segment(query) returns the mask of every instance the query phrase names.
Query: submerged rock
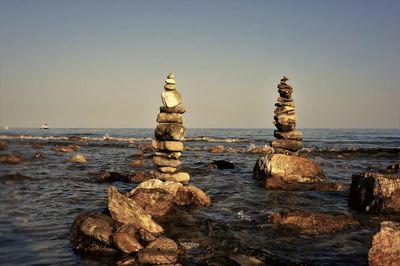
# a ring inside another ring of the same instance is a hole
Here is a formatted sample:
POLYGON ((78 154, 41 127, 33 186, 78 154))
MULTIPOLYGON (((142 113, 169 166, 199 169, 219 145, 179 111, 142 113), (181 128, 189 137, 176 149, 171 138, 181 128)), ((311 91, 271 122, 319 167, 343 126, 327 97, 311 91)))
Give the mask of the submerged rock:
POLYGON ((130 175, 125 173, 111 172, 105 170, 101 170, 96 176, 96 182, 101 183, 109 182, 122 181, 126 181, 126 179, 128 179, 130 175))
POLYGON ((154 241, 150 243, 147 247, 139 251, 138 255, 138 259, 140 263, 147 264, 172 264, 177 262, 178 256, 178 248, 176 244, 173 240, 166 238, 159 238, 154 241))
POLYGON ((51 150, 62 152, 73 152, 77 151, 80 147, 75 145, 71 145, 69 146, 55 147, 51 150))
POLYGON ((82 155, 80 154, 79 154, 72 156, 70 159, 70 161, 73 163, 85 163, 87 162, 86 158, 82 155))
POLYGON ((208 168, 214 169, 212 168, 221 169, 234 169, 235 167, 233 163, 223 160, 217 160, 219 161, 215 161, 209 164, 208 163, 208 168))
POLYGON ((152 179, 155 177, 155 173, 152 171, 144 171, 140 172, 137 172, 132 175, 129 176, 126 180, 126 182, 131 183, 138 183, 143 182, 147 180, 152 179))
POLYGON ((351 208, 362 212, 373 213, 400 213, 400 176, 395 176, 386 174, 372 173, 360 173, 352 175, 352 182, 350 187, 350 191, 348 204, 351 208))
POLYGON ((20 155, 10 154, 12 155, 0 155, 0 163, 7 164, 17 164, 23 161, 22 157, 18 156, 20 155))
POLYGON ((220 153, 224 152, 225 149, 223 145, 216 145, 218 146, 214 146, 209 149, 209 152, 212 153, 220 153))
POLYGON ((4 141, 0 140, 0 151, 3 150, 5 150, 7 146, 7 143, 4 141))
POLYGON ((129 198, 135 201, 138 205, 142 207, 145 212, 149 214, 153 217, 159 217, 165 215, 169 211, 173 204, 173 198, 171 194, 163 190, 158 188, 149 189, 143 188, 142 188, 136 190, 129 198))
POLYGON ((368 256, 368 261, 370 266, 399 265, 400 259, 400 223, 395 222, 391 221, 383 221, 380 226, 379 232, 374 235, 372 241, 372 245, 369 251, 368 256))
POLYGON ((202 190, 194 186, 188 185, 190 186, 184 186, 192 193, 194 200, 194 204, 198 205, 207 206, 211 206, 211 200, 209 196, 202 190))
POLYGON ((268 217, 268 221, 272 223, 281 225, 286 226, 300 230, 301 233, 313 235, 326 234, 332 233, 347 228, 347 227, 359 225, 359 223, 354 217, 347 215, 334 215, 322 213, 314 212, 294 211, 289 212, 284 212, 276 213, 268 217))

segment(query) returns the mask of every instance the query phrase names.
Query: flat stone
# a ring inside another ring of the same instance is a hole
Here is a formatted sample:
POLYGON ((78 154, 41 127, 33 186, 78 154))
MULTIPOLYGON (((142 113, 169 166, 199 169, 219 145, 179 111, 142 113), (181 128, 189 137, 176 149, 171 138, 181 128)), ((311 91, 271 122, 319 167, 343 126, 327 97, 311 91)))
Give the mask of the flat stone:
POLYGON ((159 113, 156 120, 159 123, 178 123, 182 124, 183 123, 183 119, 181 114, 177 113, 159 113))
POLYGON ((292 99, 285 99, 280 97, 276 100, 279 102, 275 103, 275 106, 280 107, 287 106, 295 108, 295 105, 292 99))
POLYGON ((251 148, 248 152, 248 153, 253 154, 269 154, 273 153, 273 149, 271 147, 267 146, 259 146, 261 147, 257 147, 251 148))
POLYGON ((278 114, 283 114, 291 112, 294 112, 295 108, 294 110, 294 107, 288 106, 283 106, 281 107, 277 107, 274 112, 275 114, 280 115, 278 114))
POLYGON ((186 130, 186 129, 182 124, 178 123, 158 123, 154 133, 157 140, 172 141, 183 141, 185 136, 186 130))
POLYGON ((140 263, 145 264, 173 264, 177 262, 178 256, 178 248, 176 244, 172 239, 164 238, 159 238, 150 243, 147 247, 139 251, 138 255, 138 259, 140 263))
POLYGON ((174 107, 182 103, 182 101, 180 93, 176 90, 172 90, 170 91, 163 91, 161 94, 161 98, 163 103, 165 107, 174 107))
POLYGON ((129 198, 134 201, 140 206, 142 207, 145 212, 149 214, 153 217, 160 217, 165 215, 169 211, 173 204, 173 196, 169 193, 162 189, 158 188, 141 188, 136 190, 129 198))
POLYGON ((277 88, 280 90, 284 90, 293 91, 293 87, 292 87, 289 85, 285 83, 281 83, 277 85, 277 88))
POLYGON ((211 200, 209 196, 202 190, 201 189, 194 186, 188 185, 190 186, 185 186, 192 194, 194 199, 194 203, 197 205, 206 206, 211 206, 211 200))
POLYGON ((296 122, 289 122, 286 124, 285 125, 277 123, 275 120, 273 123, 276 127, 279 130, 277 131, 286 132, 291 131, 296 129, 296 122))
POLYGON ((131 224, 124 224, 116 230, 118 231, 116 232, 122 232, 132 234, 130 235, 135 236, 137 234, 138 230, 136 227, 131 224))
POLYGON ((166 84, 176 84, 176 82, 174 78, 167 78, 165 81, 166 84))
POLYGON ((171 174, 164 173, 158 172, 156 176, 160 179, 164 181, 168 181, 179 182, 185 184, 189 182, 190 178, 189 174, 185 172, 179 172, 171 174))
POLYGON ((370 266, 398 265, 400 261, 400 223, 391 221, 383 221, 380 226, 379 232, 374 235, 372 239, 372 245, 369 251, 368 256, 368 261, 370 266))
POLYGON ((184 148, 184 146, 182 142, 178 141, 166 141, 152 140, 152 144, 153 148, 160 150, 165 150, 173 152, 182 152, 184 148))
POLYGON ((130 167, 139 168, 144 166, 144 161, 142 160, 136 160, 132 161, 128 164, 130 167))
POLYGON ((160 112, 169 113, 177 113, 182 114, 186 112, 186 107, 181 104, 179 104, 173 107, 169 107, 163 106, 160 107, 160 112))
POLYGON ((117 232, 112 234, 112 236, 113 242, 118 249, 125 253, 129 254, 134 252, 138 252, 139 250, 143 249, 143 247, 133 235, 128 233, 122 232, 117 232))
POLYGON ((157 156, 153 156, 153 162, 156 166, 167 167, 172 167, 176 168, 178 167, 183 163, 179 160, 166 158, 167 157, 157 156))
POLYGON ((295 123, 297 118, 297 115, 295 114, 291 115, 285 114, 279 114, 281 115, 276 115, 274 116, 274 120, 278 123, 282 125, 286 125, 288 124, 295 123))
POLYGON ((168 91, 175 90, 176 89, 176 85, 174 84, 165 84, 164 87, 164 89, 168 91))
POLYGON ((373 213, 400 213, 400 176, 396 176, 392 175, 375 173, 359 173, 352 176, 352 182, 350 188, 349 199, 348 203, 351 208, 362 212, 373 213))
POLYGON ((274 133, 274 137, 278 139, 287 139, 298 140, 302 140, 303 133, 302 132, 298 130, 294 130, 286 132, 283 132, 275 130, 274 133))
POLYGON ((94 238, 108 245, 112 244, 110 243, 110 237, 112 233, 110 225, 105 221, 101 219, 97 219, 89 217, 82 222, 82 223, 80 227, 80 231, 86 235, 94 238))
POLYGON ((152 179, 156 176, 155 175, 153 171, 143 171, 141 172, 137 172, 132 175, 128 176, 125 180, 125 182, 132 183, 139 183, 147 180, 152 179))
POLYGON ((274 148, 279 148, 288 150, 296 152, 296 151, 300 150, 304 147, 302 141, 289 139, 277 139, 271 141, 271 146, 274 148))
POLYGON ((146 181, 139 184, 135 189, 131 190, 128 194, 128 196, 133 195, 133 194, 137 189, 142 188, 159 188, 164 190, 171 194, 174 198, 179 188, 183 186, 182 185, 181 183, 168 181, 164 182, 158 179, 151 179, 146 181))
POLYGON ((180 152, 164 152, 156 151, 155 154, 156 155, 172 159, 179 159, 181 157, 182 153, 180 152))
POLYGON ((177 168, 173 167, 160 167, 156 168, 159 169, 157 170, 163 173, 175 173, 177 170, 177 168))

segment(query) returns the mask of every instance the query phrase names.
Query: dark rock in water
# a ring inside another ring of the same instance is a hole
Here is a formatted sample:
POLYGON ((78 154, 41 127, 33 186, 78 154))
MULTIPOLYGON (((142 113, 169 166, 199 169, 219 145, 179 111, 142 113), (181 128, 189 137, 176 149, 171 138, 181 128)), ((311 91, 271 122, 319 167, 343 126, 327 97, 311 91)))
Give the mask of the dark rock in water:
POLYGON ((385 172, 388 173, 395 173, 399 172, 400 168, 400 164, 398 163, 394 163, 396 164, 392 164, 388 166, 385 172))
POLYGON ((173 107, 169 107, 161 106, 160 108, 160 112, 169 113, 177 113, 182 114, 186 112, 186 107, 181 104, 179 104, 173 107))
POLYGON ((175 195, 174 199, 174 203, 179 206, 187 206, 192 204, 194 200, 194 197, 191 191, 184 186, 183 186, 179 188, 175 195))
POLYGON ((334 215, 322 213, 314 212, 294 211, 289 212, 284 212, 276 213, 268 217, 268 221, 272 223, 281 225, 293 228, 300 230, 301 233, 313 235, 326 234, 332 233, 347 228, 347 227, 359 225, 359 223, 354 217, 347 215, 334 215))
POLYGON ((148 144, 140 146, 140 150, 145 153, 148 152, 153 152, 154 150, 154 149, 151 143, 149 144, 148 144))
POLYGON ((71 145, 69 146, 55 147, 51 150, 62 152, 73 152, 77 151, 80 147, 75 145, 71 145))
POLYGON ((303 144, 302 141, 295 140, 289 139, 277 139, 271 141, 271 146, 274 148, 279 148, 288 150, 293 151, 297 151, 303 148, 303 144))
POLYGON ((360 173, 352 175, 352 182, 350 187, 350 191, 348 204, 351 208, 362 212, 373 213, 400 213, 400 176, 395 176, 386 174, 374 173, 360 173))
POLYGON ((147 180, 155 178, 155 173, 152 171, 144 171, 142 172, 137 172, 134 174, 129 176, 126 180, 129 183, 140 183, 147 180))
POLYGON ((130 174, 124 173, 113 172, 109 172, 105 170, 101 170, 97 175, 96 178, 96 182, 101 183, 109 182, 122 181, 126 182, 130 177, 130 174))
POLYGON ((85 220, 89 218, 98 219, 103 219, 108 222, 112 229, 115 223, 108 217, 104 215, 99 215, 87 213, 82 213, 76 217, 71 227, 70 232, 70 240, 73 247, 76 251, 81 252, 87 252, 101 254, 116 254, 117 250, 93 238, 82 233, 80 229, 82 224, 85 220))
POLYGON ((99 219, 88 217, 81 223, 80 230, 80 231, 86 235, 94 238, 108 245, 112 244, 111 243, 110 238, 112 232, 109 223, 102 219, 99 219))
POLYGON ((40 159, 44 158, 43 154, 39 153, 41 152, 37 152, 34 154, 34 158, 36 159, 40 159))
POLYGON ((4 141, 0 140, 0 151, 3 150, 5 150, 7 146, 7 143, 4 141))
POLYGON ((223 145, 216 145, 218 146, 214 146, 209 149, 209 152, 212 153, 220 153, 224 152, 225 149, 223 145))
POLYGON ((181 141, 184 140, 186 129, 182 124, 178 123, 158 123, 154 133, 155 133, 155 137, 158 141, 159 140, 181 141))
POLYGON ((368 256, 368 261, 370 266, 393 265, 399 265, 400 259, 400 223, 395 222, 391 221, 383 221, 380 226, 379 232, 374 235, 372 241, 372 245, 369 251, 368 256))
POLYGON ((185 186, 192 194, 194 199, 193 202, 196 205, 207 206, 211 206, 211 200, 209 196, 202 190, 194 186, 188 185, 190 186, 185 186))
POLYGON ((0 155, 0 163, 7 164, 17 164, 23 161, 21 157, 17 155, 13 154, 9 155, 0 155))
POLYGON ((138 255, 138 259, 140 263, 147 264, 172 264, 177 262, 178 256, 178 248, 176 244, 173 240, 166 238, 159 238, 149 244, 146 248, 139 251, 138 255))
POLYGON ((15 174, 7 174, 0 177, 0 181, 21 181, 30 179, 30 177, 17 173, 15 174))
POLYGON ((219 161, 215 161, 209 164, 208 163, 208 168, 213 169, 213 168, 220 169, 234 169, 235 167, 233 163, 223 160, 217 160, 219 161))
POLYGON ((251 148, 248 152, 248 153, 253 154, 269 154, 273 153, 273 149, 271 147, 267 146, 259 146, 261 147, 257 147, 251 148))
POLYGON ((145 212, 149 214, 153 217, 160 217, 164 215, 169 211, 173 204, 173 198, 171 194, 161 189, 156 188, 152 189, 138 188, 130 197, 130 199, 134 200, 138 205, 142 207, 145 212))
POLYGON ((275 190, 296 191, 311 191, 332 192, 342 192, 346 190, 346 186, 344 184, 336 182, 328 182, 312 183, 308 184, 296 183, 271 183, 265 182, 265 188, 268 189, 275 190))
POLYGON ((258 159, 253 170, 253 179, 265 180, 265 186, 271 188, 278 187, 282 187, 286 184, 310 184, 324 182, 326 178, 320 166, 315 162, 306 158, 281 154, 273 154, 271 155, 267 155, 258 159))
POLYGON ((128 254, 139 251, 139 250, 143 249, 143 247, 133 235, 128 233, 122 232, 117 232, 112 234, 112 238, 113 242, 117 248, 123 252, 128 254))
POLYGON ((37 149, 42 149, 43 147, 43 145, 38 143, 33 143, 32 146, 32 148, 37 149))
MULTIPOLYGON (((240 264, 234 260, 226 256, 215 256, 207 258, 201 260, 197 265, 202 266, 241 266, 241 264, 240 264)), ((248 266, 245 263, 243 266, 245 265, 248 266)))

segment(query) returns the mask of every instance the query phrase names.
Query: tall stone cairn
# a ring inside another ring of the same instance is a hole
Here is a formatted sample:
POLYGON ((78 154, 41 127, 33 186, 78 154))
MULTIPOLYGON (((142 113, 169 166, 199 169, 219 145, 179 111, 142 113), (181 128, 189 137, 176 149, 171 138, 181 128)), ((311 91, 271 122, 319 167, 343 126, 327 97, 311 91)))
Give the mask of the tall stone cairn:
POLYGON ((161 95, 163 106, 160 107, 160 112, 157 117, 156 121, 158 122, 155 132, 155 138, 152 142, 152 145, 155 150, 155 154, 153 158, 153 162, 157 168, 156 177, 161 180, 166 181, 171 181, 184 183, 188 183, 190 177, 188 173, 179 171, 179 168, 182 162, 179 159, 181 156, 184 149, 183 141, 186 133, 186 129, 183 125, 183 121, 182 114, 185 113, 186 109, 182 104, 181 94, 176 89, 176 81, 173 73, 170 73, 165 81, 164 90, 161 95))
POLYGON ((273 122, 277 129, 274 132, 274 136, 276 139, 271 141, 271 145, 274 149, 275 153, 290 154, 297 154, 297 151, 303 148, 302 137, 302 132, 296 129, 296 121, 297 117, 295 111, 295 105, 292 98, 293 88, 287 84, 288 78, 284 76, 280 81, 280 84, 278 84, 278 91, 280 96, 277 100, 276 106, 274 119, 275 121, 273 122))

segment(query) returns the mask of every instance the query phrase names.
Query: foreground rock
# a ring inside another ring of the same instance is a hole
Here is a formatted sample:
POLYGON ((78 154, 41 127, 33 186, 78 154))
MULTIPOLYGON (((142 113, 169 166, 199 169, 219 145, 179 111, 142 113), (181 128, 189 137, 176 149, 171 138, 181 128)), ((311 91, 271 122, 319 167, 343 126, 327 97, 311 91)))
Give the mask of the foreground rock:
POLYGON ((0 163, 5 164, 18 164, 23 161, 22 157, 19 156, 14 154, 10 154, 12 155, 0 155, 0 163))
POLYGON ((138 256, 139 262, 145 264, 172 264, 177 262, 178 256, 178 248, 176 244, 173 240, 166 238, 159 238, 149 244, 145 249, 139 251, 138 256))
POLYGON ((369 251, 368 256, 368 261, 370 266, 378 266, 395 265, 399 265, 400 261, 400 223, 389 221, 382 222, 380 227, 380 231, 373 236, 372 242, 372 246, 369 251))
POLYGON ((342 230, 348 227, 359 225, 359 223, 354 217, 346 215, 335 215, 313 212, 294 211, 290 212, 286 212, 276 213, 268 217, 268 221, 272 223, 292 228, 297 229, 304 234, 316 235, 323 234, 327 234, 342 230))
POLYGON ((360 173, 352 175, 352 182, 350 187, 350 191, 348 204, 351 208, 362 212, 373 213, 400 213, 400 176, 396 176, 376 173, 360 173))
POLYGON ((153 217, 160 217, 164 215, 169 211, 173 204, 173 196, 169 193, 164 190, 158 188, 148 189, 144 188, 136 189, 130 198, 143 208, 144 211, 149 214, 153 217))

